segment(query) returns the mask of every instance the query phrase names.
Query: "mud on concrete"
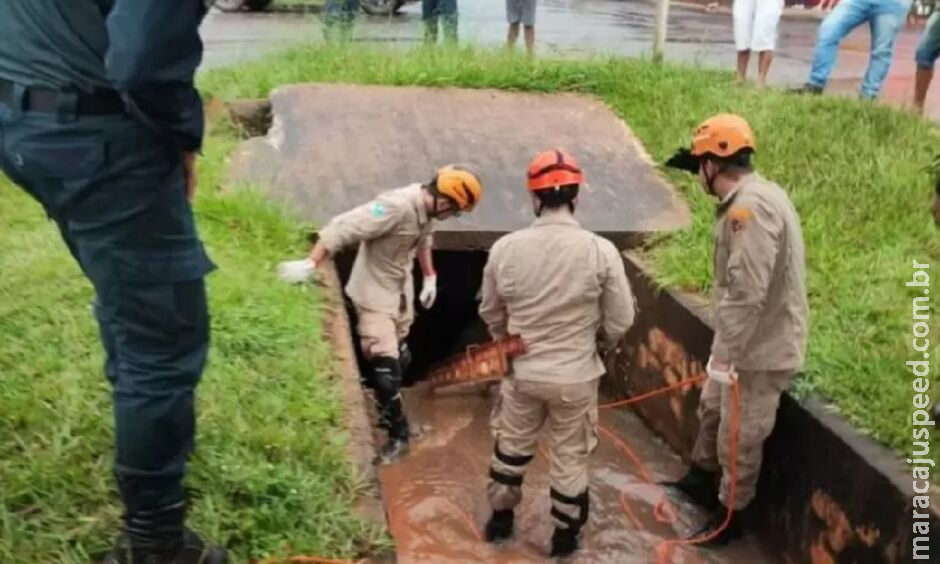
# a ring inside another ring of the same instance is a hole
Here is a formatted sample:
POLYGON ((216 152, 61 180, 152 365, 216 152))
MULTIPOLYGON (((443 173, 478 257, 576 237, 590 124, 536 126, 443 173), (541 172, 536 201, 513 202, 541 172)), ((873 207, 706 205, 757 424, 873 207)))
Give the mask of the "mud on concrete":
MULTIPOLYGON (((834 563, 879 562, 892 563, 911 562, 913 555, 912 504, 911 473, 896 455, 849 425, 820 398, 813 396, 800 400, 784 393, 774 431, 766 443, 757 497, 746 514, 746 522, 764 544, 791 562, 834 563)), ((610 398, 631 397, 663 386, 703 377, 713 335, 709 305, 698 296, 659 288, 648 273, 648 267, 639 255, 627 252, 624 263, 642 313, 627 336, 602 389, 610 398)), ((688 460, 699 424, 696 412, 700 386, 690 386, 680 393, 652 399, 637 405, 635 412, 682 457, 688 460)), ((930 515, 929 546, 940 546, 940 512, 935 498, 929 510, 916 510, 930 515)))
MULTIPOLYGON (((431 391, 420 383, 424 370, 475 342, 484 342, 488 337, 477 316, 475 299, 487 253, 480 251, 440 251, 434 259, 443 284, 434 310, 420 314, 408 340, 415 357, 408 375, 404 399, 414 434, 410 454, 396 464, 376 469, 386 520, 395 540, 398 562, 419 564, 487 562, 504 563, 545 563, 553 525, 550 516, 547 442, 542 439, 538 454, 529 468, 524 487, 525 498, 517 515, 517 534, 512 542, 496 549, 480 539, 488 514, 484 488, 493 447, 489 424, 495 393, 486 386, 462 386, 431 391)), ((654 483, 679 476, 684 470, 683 459, 627 409, 601 410, 599 444, 591 463, 591 519, 586 530, 585 547, 571 562, 651 563, 663 542, 686 537, 705 521, 705 514, 678 494, 668 492, 654 483)), ((743 542, 720 550, 708 551, 679 547, 669 563, 780 562, 751 538, 743 542)), ((344 253, 335 259, 340 282, 347 280, 354 253, 344 253)), ((378 446, 386 437, 373 426, 373 443, 378 446)), ((366 407, 374 423, 378 419, 370 399, 366 407)), ((355 410, 359 411, 359 399, 353 398, 355 410)), ((351 364, 343 351, 344 366, 351 364)), ((364 435, 361 429, 355 433, 361 440, 364 435)))

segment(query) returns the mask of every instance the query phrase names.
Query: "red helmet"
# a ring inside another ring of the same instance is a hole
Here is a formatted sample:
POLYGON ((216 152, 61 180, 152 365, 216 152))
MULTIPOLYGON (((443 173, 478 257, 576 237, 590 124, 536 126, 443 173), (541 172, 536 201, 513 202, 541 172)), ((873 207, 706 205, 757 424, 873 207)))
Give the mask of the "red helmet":
POLYGON ((559 149, 555 149, 540 153, 530 164, 528 170, 528 190, 534 192, 570 185, 579 185, 583 183, 583 174, 576 160, 569 154, 559 149))

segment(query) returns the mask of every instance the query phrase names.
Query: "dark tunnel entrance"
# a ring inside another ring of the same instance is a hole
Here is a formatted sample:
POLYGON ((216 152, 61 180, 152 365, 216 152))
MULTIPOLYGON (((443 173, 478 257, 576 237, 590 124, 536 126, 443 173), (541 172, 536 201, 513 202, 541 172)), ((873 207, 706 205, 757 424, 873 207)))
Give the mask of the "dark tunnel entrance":
MULTIPOLYGON (((415 288, 415 317, 407 341, 413 357, 412 362, 404 378, 404 386, 409 386, 420 380, 434 364, 466 349, 468 345, 486 342, 489 338, 486 328, 478 314, 477 294, 481 286, 483 269, 488 255, 485 251, 469 250, 436 250, 434 254, 434 262, 438 277, 438 293, 436 302, 430 310, 424 310, 418 302, 417 297, 420 292, 423 277, 416 261, 413 273, 415 288)), ((344 293, 344 300, 351 324, 353 340, 361 372, 367 370, 356 332, 356 314, 351 303, 344 293)), ((356 252, 348 252, 336 257, 336 265, 343 285, 347 284, 356 252)))

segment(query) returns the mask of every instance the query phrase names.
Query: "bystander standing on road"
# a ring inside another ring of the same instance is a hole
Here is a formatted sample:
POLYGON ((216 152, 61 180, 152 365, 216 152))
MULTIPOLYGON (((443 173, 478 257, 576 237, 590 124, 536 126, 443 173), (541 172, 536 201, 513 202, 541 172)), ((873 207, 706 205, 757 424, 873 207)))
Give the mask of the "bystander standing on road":
POLYGON ((458 37, 458 11, 457 0, 422 0, 422 18, 424 25, 424 35, 426 43, 437 43, 439 28, 443 28, 444 39, 456 44, 458 37))
POLYGON ((351 36, 356 14, 360 8, 359 0, 327 0, 324 9, 324 35, 327 40, 348 40, 351 36))
POLYGON ((867 22, 871 30, 871 52, 868 67, 861 84, 859 95, 861 99, 876 99, 888 74, 893 57, 897 37, 902 29, 913 0, 844 0, 824 19, 819 29, 811 72, 807 83, 794 92, 819 94, 823 92, 835 64, 839 46, 842 40, 858 27, 867 22))
POLYGON ((524 29, 524 37, 527 53, 530 57, 534 55, 535 31, 535 20, 538 0, 506 0, 506 5, 507 19, 509 26, 507 38, 507 47, 513 50, 518 39, 520 28, 520 24, 524 29))
POLYGON ((737 54, 737 80, 740 84, 745 81, 751 53, 758 53, 758 88, 765 86, 778 36, 778 28, 784 5, 784 0, 733 0, 733 21, 734 37, 737 54))
POLYGON ((916 50, 915 57, 916 66, 914 104, 919 113, 923 113, 926 96, 933 78, 935 62, 940 54, 940 12, 934 11, 927 22, 925 31, 922 35, 916 50))

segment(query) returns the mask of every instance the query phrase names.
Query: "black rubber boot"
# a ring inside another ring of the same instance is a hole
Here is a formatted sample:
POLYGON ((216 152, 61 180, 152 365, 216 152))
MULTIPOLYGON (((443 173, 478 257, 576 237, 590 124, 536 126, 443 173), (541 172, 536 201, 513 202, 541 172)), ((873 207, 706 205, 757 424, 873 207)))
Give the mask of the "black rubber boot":
POLYGON ((578 550, 580 546, 580 531, 570 528, 562 529, 556 527, 553 534, 551 548, 550 556, 554 558, 563 558, 569 556, 578 550))
POLYGON ((411 364, 413 358, 409 348, 407 342, 403 341, 399 343, 399 362, 401 369, 402 378, 406 374, 411 364))
POLYGON ((661 482, 660 485, 677 489, 686 495, 694 502, 709 511, 713 511, 720 506, 718 487, 720 473, 707 471, 698 466, 693 464, 682 478, 677 481, 661 482))
POLYGON ((388 431, 388 441, 380 450, 377 462, 383 464, 389 464, 395 462, 408 452, 409 448, 410 429, 404 414, 400 391, 402 376, 400 360, 388 357, 379 357, 372 360, 374 390, 380 413, 380 426, 388 431))
POLYGON ((181 503, 151 511, 142 511, 125 517, 124 531, 110 552, 101 559, 101 564, 227 564, 228 560, 227 552, 221 547, 207 544, 194 532, 184 526, 185 514, 185 503, 181 503))
POLYGON ((820 87, 813 85, 809 84, 805 84, 799 87, 789 89, 787 93, 802 95, 819 95, 823 93, 824 89, 820 87))
POLYGON ((509 539, 512 535, 514 526, 514 510, 508 510, 494 511, 486 525, 485 530, 485 538, 487 542, 497 544, 509 539))
POLYGON ((409 442, 407 439, 390 438, 380 450, 378 457, 378 463, 384 465, 392 464, 400 460, 403 456, 407 455, 410 449, 409 442))
POLYGON ((720 532, 713 538, 696 545, 706 547, 713 546, 722 546, 726 545, 730 542, 743 536, 743 530, 740 524, 741 518, 741 511, 733 511, 729 525, 721 530, 727 516, 727 509, 719 505, 718 509, 714 510, 707 520, 705 524, 694 534, 690 538, 704 538, 721 529, 720 532))

